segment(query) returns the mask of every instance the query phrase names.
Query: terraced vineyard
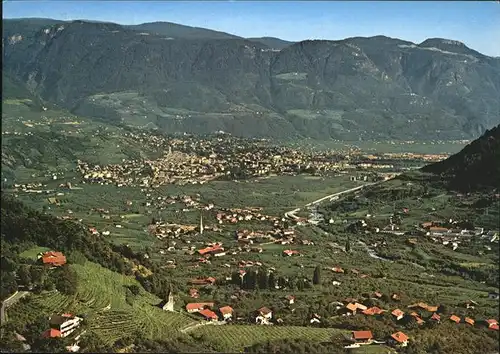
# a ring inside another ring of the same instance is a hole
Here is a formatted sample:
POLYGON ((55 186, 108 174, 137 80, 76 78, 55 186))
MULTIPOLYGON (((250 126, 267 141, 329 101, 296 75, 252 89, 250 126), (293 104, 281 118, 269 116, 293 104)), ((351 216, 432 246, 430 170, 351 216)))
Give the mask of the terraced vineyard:
POLYGON ((259 343, 280 339, 306 339, 316 341, 329 341, 334 334, 345 331, 329 328, 320 328, 293 326, 271 326, 249 325, 233 325, 213 326, 209 325, 201 327, 191 333, 195 337, 202 335, 203 339, 208 341, 219 351, 232 351, 240 349, 259 343))
POLYGON ((161 300, 153 295, 142 290, 141 294, 135 296, 132 305, 126 302, 126 286, 135 284, 139 285, 135 279, 111 271, 91 262, 87 262, 83 265, 74 264, 70 266, 78 273, 79 283, 76 296, 66 296, 56 291, 43 293, 39 295, 31 294, 26 301, 22 301, 8 309, 9 318, 22 320, 24 322, 32 322, 41 315, 46 316, 61 312, 69 312, 81 315, 85 314, 89 328, 110 344, 127 334, 140 330, 148 337, 154 339, 164 339, 177 337, 181 335, 180 329, 194 322, 191 318, 179 313, 166 312, 155 306, 161 300))

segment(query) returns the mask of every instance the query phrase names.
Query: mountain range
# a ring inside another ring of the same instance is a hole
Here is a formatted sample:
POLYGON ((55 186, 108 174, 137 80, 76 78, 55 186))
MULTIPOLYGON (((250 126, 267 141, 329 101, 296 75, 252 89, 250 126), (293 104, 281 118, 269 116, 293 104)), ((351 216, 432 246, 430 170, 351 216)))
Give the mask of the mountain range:
POLYGON ((427 40, 419 44, 383 36, 350 38, 336 41, 310 40, 293 43, 274 38, 243 38, 226 33, 162 22, 129 26, 89 21, 61 21, 46 19, 3 19, 2 47, 4 58, 4 76, 24 87, 33 95, 78 114, 139 127, 159 129, 168 132, 206 133, 220 130, 243 136, 262 136, 280 138, 340 139, 345 140, 390 139, 418 140, 439 139, 471 139, 500 123, 500 59, 487 56, 471 49, 460 42, 436 38, 427 40))

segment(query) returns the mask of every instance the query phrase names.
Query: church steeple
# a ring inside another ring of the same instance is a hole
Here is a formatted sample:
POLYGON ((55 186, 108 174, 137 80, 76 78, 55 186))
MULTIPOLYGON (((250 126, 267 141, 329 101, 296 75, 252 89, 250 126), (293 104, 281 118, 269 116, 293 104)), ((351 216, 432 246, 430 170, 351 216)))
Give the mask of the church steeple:
POLYGON ((169 286, 169 289, 166 301, 163 306, 163 310, 173 312, 174 310, 174 297, 171 283, 169 286))
POLYGON ((200 223, 199 228, 200 234, 203 234, 203 229, 204 231, 203 224, 203 214, 201 211, 200 216, 200 223))

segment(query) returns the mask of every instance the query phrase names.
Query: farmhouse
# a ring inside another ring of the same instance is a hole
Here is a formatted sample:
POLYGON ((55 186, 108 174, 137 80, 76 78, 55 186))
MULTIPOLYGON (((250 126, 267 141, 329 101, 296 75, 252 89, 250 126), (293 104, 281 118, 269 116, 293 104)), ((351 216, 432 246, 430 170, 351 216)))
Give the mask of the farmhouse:
POLYGON ((436 313, 434 313, 431 317, 430 319, 437 322, 440 322, 441 318, 440 315, 439 315, 436 313))
POLYGON ((201 303, 188 303, 186 306, 186 311, 190 313, 196 312, 200 312, 202 310, 206 307, 210 307, 210 308, 214 306, 214 303, 212 302, 205 302, 201 303))
POLYGON ((75 331, 80 325, 82 318, 75 316, 71 314, 64 314, 60 315, 55 315, 50 318, 49 322, 50 328, 41 335, 46 338, 62 337, 62 338, 66 337, 75 331))
POLYGON ((199 296, 198 290, 194 288, 191 288, 189 291, 189 293, 190 297, 194 298, 198 298, 199 296))
POLYGON ((401 320, 404 316, 404 312, 399 309, 396 309, 392 311, 392 315, 396 318, 397 321, 401 320))
POLYGON ((338 273, 344 273, 344 269, 343 269, 339 267, 333 267, 332 270, 333 272, 338 273))
POLYGON ((451 315, 449 319, 454 322, 458 324, 459 322, 460 324, 460 319, 461 321, 460 317, 459 317, 455 315, 451 315))
POLYGON ((258 314, 256 318, 256 323, 265 324, 269 324, 269 320, 273 319, 272 318, 272 312, 269 308, 265 307, 261 307, 258 311, 257 310, 258 314))
POLYGON ((474 326, 475 322, 474 320, 468 317, 467 316, 464 320, 464 322, 472 326, 474 326))
POLYGON ((221 246, 217 244, 217 245, 198 250, 198 253, 201 255, 203 255, 225 250, 221 246))
POLYGON ((408 343, 408 336, 402 332, 397 332, 391 335, 391 340, 392 344, 398 346, 402 347, 406 347, 408 343))
POLYGON ((42 254, 40 258, 43 264, 54 266, 61 266, 65 264, 66 264, 66 257, 62 254, 64 253, 54 251, 50 251, 42 254))
POLYGON ((216 279, 212 277, 208 277, 208 278, 197 279, 193 279, 190 281, 191 285, 212 285, 215 283, 216 279))
POLYGON ((494 319, 490 319, 486 320, 486 322, 488 326, 488 328, 493 329, 499 330, 498 329, 498 321, 494 319), (497 328, 494 328, 495 327, 497 328))
POLYGON ((363 310, 363 314, 370 316, 379 315, 386 311, 384 310, 379 308, 375 306, 376 307, 372 307, 365 310, 363 310))
POLYGON ((352 334, 352 339, 355 343, 362 344, 369 344, 372 342, 373 338, 372 332, 370 331, 353 331, 352 334))
POLYGON ((344 311, 340 311, 345 315, 355 315, 358 308, 357 307, 354 303, 348 303, 343 310, 344 311))
POLYGON ((232 318, 233 312, 233 308, 232 308, 229 306, 223 306, 225 307, 221 307, 219 310, 224 320, 228 320, 232 318))

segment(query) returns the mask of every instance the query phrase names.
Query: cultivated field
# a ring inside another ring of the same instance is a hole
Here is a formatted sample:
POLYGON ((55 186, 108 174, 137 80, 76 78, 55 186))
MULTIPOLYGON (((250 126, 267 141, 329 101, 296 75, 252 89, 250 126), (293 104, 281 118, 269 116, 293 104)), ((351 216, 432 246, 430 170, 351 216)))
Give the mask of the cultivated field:
POLYGON ((118 339, 134 331, 140 330, 147 337, 153 339, 165 339, 177 337, 182 334, 178 331, 188 325, 195 322, 188 316, 178 313, 165 312, 156 306, 162 300, 144 290, 128 302, 126 300, 126 286, 135 285, 141 286, 135 279, 111 271, 91 262, 87 262, 83 265, 77 264, 70 265, 78 274, 78 287, 77 294, 73 296, 67 296, 55 291, 51 292, 45 292, 39 295, 31 294, 28 298, 9 308, 8 313, 8 319, 15 322, 28 323, 33 321, 41 315, 49 316, 54 313, 69 312, 86 317, 88 328, 100 336, 104 340, 111 344, 118 339))
POLYGON ((219 351, 228 352, 233 352, 255 344, 280 339, 304 339, 321 342, 330 340, 334 334, 346 331, 335 329, 292 326, 270 326, 248 325, 233 325, 215 326, 208 325, 199 328, 191 335, 196 338, 201 336, 203 340, 208 342, 219 351))

